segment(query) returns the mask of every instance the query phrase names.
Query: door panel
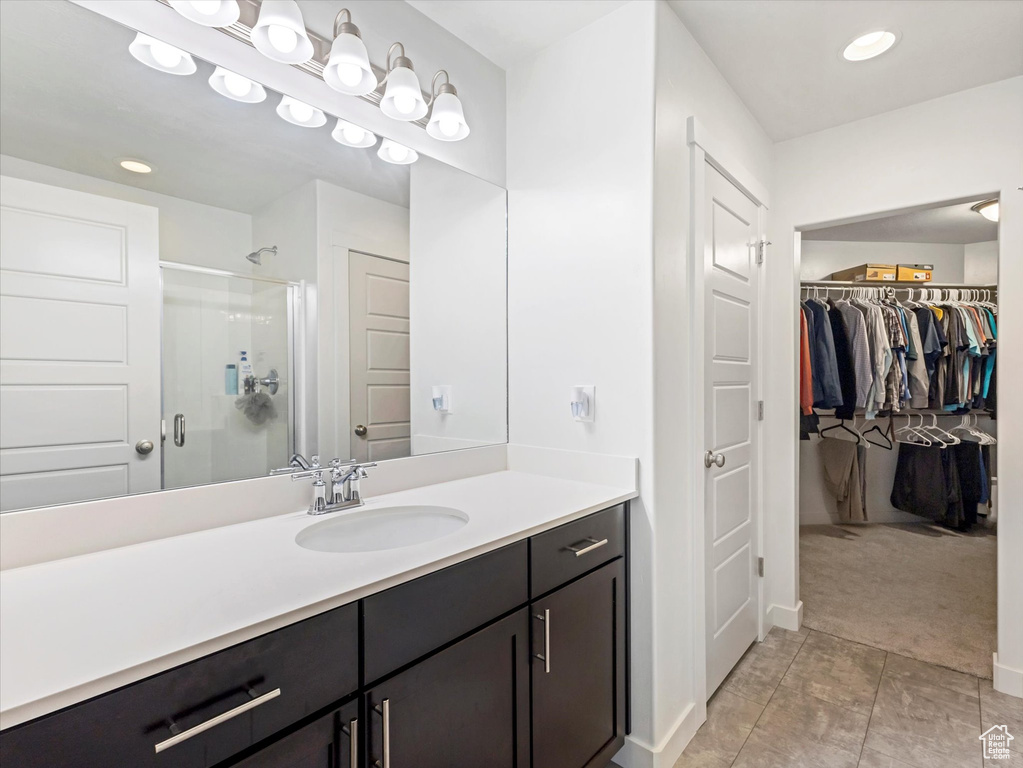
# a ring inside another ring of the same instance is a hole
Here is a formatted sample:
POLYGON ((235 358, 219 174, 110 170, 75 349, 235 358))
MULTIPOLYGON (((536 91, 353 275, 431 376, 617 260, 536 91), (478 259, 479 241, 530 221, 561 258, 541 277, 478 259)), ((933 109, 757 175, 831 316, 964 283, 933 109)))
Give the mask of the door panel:
POLYGON ((529 762, 528 612, 524 609, 478 632, 371 689, 366 695, 368 762, 383 764, 383 703, 387 702, 391 767, 408 766, 420 768, 527 768, 529 762))
POLYGON ((322 717, 294 732, 274 742, 237 763, 233 768, 347 768, 352 765, 351 754, 353 743, 358 750, 358 741, 352 742, 352 730, 358 731, 358 701, 352 701, 338 710, 322 717))
POLYGON ((758 206, 715 169, 707 164, 706 237, 704 260, 705 334, 705 436, 718 461, 706 470, 705 496, 707 667, 707 694, 711 695, 757 637, 759 608, 756 562, 755 488, 757 481, 753 423, 757 353, 757 245, 761 238, 758 206))
POLYGON ((396 458, 410 455, 410 377, 409 264, 351 251, 349 255, 350 371, 351 457, 360 461, 396 458), (365 434, 358 434, 355 427, 365 427, 365 434))
POLYGON ((625 702, 624 665, 624 581, 622 560, 618 559, 532 604, 530 610, 533 620, 533 654, 531 661, 533 688, 533 768, 582 768, 591 764, 603 766, 624 742, 625 702), (545 627, 549 634, 549 642, 545 642, 545 627))
POLYGON ((155 208, 2 176, 0 190, 4 203, 0 211, 0 403, 5 417, 0 422, 0 509, 24 508, 160 489, 160 388, 158 212, 155 208), (152 440, 154 450, 144 457, 134 449, 138 440, 152 440))

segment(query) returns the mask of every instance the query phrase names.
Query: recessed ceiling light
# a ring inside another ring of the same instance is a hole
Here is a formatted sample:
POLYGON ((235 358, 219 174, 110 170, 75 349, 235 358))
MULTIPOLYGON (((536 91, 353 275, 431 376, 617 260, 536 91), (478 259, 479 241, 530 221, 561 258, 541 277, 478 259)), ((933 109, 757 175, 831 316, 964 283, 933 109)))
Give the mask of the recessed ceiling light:
POLYGON ((146 174, 152 172, 153 168, 146 163, 138 160, 128 159, 120 160, 120 166, 124 169, 135 173, 146 174))
POLYGON ((887 51, 896 43, 898 38, 894 32, 883 30, 879 30, 858 37, 847 45, 843 52, 843 57, 850 61, 861 61, 873 58, 887 51))
POLYGON ((993 199, 991 200, 983 201, 971 206, 971 210, 978 212, 987 220, 997 223, 999 220, 999 199, 993 199))

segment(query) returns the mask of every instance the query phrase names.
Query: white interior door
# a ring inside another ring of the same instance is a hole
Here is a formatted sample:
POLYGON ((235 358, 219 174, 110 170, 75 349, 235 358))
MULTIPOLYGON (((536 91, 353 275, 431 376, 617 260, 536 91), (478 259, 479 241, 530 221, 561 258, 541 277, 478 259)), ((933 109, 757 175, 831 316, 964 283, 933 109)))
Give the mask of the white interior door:
POLYGON ((704 262, 705 360, 705 528, 706 546, 707 696, 717 688, 758 635, 759 593, 757 582, 756 490, 757 482, 754 386, 757 366, 757 247, 760 237, 758 206, 708 163, 706 167, 706 225, 704 262))
POLYGON ((351 457, 360 461, 373 461, 409 456, 411 451, 410 407, 409 264, 351 251, 349 263, 350 281, 350 359, 351 457))
POLYGON ((0 509, 15 509, 157 490, 161 485, 160 405, 160 313, 158 212, 155 208, 7 177, 0 177, 0 412, 0 509), (152 441, 152 451, 145 455, 135 448, 140 441, 152 441))

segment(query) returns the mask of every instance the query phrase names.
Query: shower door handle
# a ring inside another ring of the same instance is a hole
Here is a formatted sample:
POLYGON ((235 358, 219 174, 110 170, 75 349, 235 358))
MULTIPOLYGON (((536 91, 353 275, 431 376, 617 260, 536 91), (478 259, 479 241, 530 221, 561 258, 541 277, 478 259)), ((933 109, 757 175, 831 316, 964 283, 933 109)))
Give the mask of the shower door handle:
POLYGON ((185 417, 183 413, 179 413, 174 416, 173 426, 174 432, 174 444, 178 447, 183 447, 185 443, 185 417))

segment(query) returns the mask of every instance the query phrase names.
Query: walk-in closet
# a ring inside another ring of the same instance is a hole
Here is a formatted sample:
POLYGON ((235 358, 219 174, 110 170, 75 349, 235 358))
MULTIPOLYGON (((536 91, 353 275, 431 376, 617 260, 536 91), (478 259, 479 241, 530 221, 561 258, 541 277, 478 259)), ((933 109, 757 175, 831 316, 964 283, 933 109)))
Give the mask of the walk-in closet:
POLYGON ((804 624, 812 629, 988 679, 996 643, 996 541, 998 505, 997 376, 998 324, 998 202, 991 199, 970 199, 802 231, 800 247, 799 380, 799 451, 800 593, 804 606, 804 624))

